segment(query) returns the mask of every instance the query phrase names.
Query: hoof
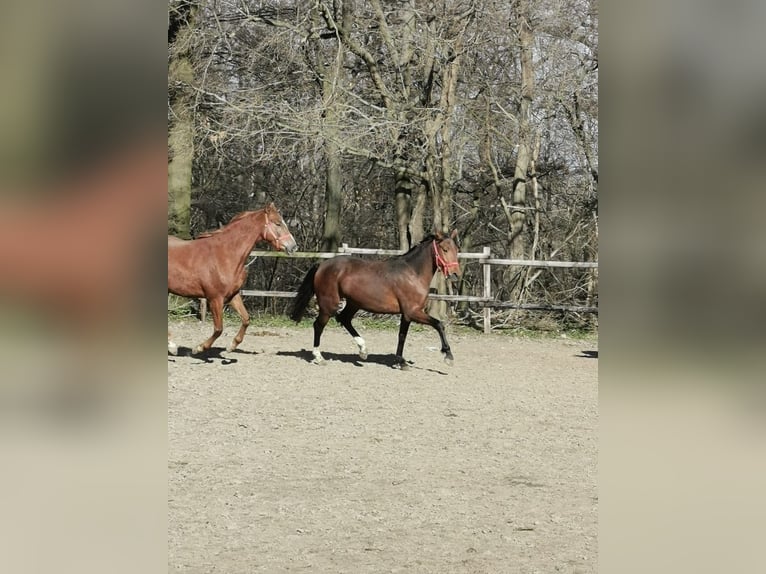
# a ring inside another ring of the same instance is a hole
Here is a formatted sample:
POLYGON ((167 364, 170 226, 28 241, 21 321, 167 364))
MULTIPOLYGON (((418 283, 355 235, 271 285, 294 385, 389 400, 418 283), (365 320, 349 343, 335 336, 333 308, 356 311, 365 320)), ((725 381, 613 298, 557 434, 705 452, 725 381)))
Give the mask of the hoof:
POLYGON ((202 345, 198 345, 200 346, 195 347, 192 353, 192 354, 197 355, 202 354, 205 350, 203 346, 202 345))
POLYGON ((447 365, 452 366, 454 362, 454 358, 451 353, 445 354, 444 361, 447 365))
POLYGON ((239 344, 241 344, 242 340, 237 341, 236 339, 233 339, 227 348, 227 352, 232 352, 236 350, 238 348, 239 344))
POLYGON ((170 355, 177 356, 178 352, 178 348, 176 344, 169 341, 168 346, 168 352, 170 355))
POLYGON ((361 360, 366 360, 368 356, 365 342, 363 338, 359 336, 355 336, 354 340, 358 347, 358 355, 361 360))
POLYGON ((398 360, 391 366, 395 369, 404 371, 409 370, 410 363, 407 361, 403 359, 399 360, 398 360))

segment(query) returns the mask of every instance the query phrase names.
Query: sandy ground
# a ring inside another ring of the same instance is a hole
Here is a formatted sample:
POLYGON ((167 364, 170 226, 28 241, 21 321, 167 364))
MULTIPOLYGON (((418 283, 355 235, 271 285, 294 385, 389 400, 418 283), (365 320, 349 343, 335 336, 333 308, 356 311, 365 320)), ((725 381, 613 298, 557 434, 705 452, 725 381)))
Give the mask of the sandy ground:
POLYGON ((185 354, 211 332, 211 325, 189 320, 169 325, 183 354, 168 359, 169 513, 169 572, 229 574, 299 572, 340 573, 592 573, 597 571, 597 357, 597 340, 529 339, 446 331, 456 360, 451 368, 442 361, 435 331, 411 330, 404 355, 415 363, 405 372, 391 369, 396 331, 361 329, 370 354, 366 362, 359 362, 353 340, 332 321, 321 341, 327 364, 310 365, 311 330, 307 323, 295 328, 252 328, 238 352, 223 351, 237 329, 229 325, 211 354, 202 359, 185 354))

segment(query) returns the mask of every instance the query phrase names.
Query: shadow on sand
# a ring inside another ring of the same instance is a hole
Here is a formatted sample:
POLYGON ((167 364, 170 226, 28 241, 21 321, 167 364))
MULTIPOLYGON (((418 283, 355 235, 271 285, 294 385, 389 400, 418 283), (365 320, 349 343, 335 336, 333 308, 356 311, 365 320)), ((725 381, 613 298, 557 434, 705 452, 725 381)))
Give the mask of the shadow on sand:
MULTIPOLYGON (((361 359, 358 354, 348 353, 336 353, 323 351, 321 352, 327 362, 317 366, 324 366, 333 361, 350 364, 359 367, 363 367, 365 363, 381 365, 395 370, 396 360, 395 355, 387 354, 369 354, 365 360, 361 359)), ((309 363, 313 362, 314 357, 312 351, 305 349, 298 351, 278 351, 275 355, 293 357, 302 359, 309 363)), ((435 373, 443 375, 449 374, 443 371, 415 366, 412 361, 407 361, 401 370, 421 370, 435 373)))
MULTIPOLYGON (((188 357, 204 363, 213 363, 220 362, 221 365, 227 365, 237 363, 237 359, 227 357, 222 355, 226 348, 214 347, 200 354, 192 354, 192 349, 188 347, 179 346, 176 355, 168 354, 168 359, 174 363, 177 358, 184 357, 188 357)), ((238 349, 231 353, 258 354, 250 351, 242 351, 238 349)))

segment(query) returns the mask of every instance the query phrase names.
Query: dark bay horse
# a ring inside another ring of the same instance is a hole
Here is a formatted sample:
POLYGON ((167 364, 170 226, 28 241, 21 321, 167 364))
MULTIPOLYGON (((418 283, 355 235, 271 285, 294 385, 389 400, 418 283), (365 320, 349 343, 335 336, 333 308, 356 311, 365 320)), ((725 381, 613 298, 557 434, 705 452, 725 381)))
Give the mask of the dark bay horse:
POLYGON ((384 260, 370 261, 348 256, 339 256, 315 265, 308 271, 299 289, 291 315, 293 321, 300 321, 312 297, 315 293, 320 312, 314 323, 314 363, 320 363, 324 360, 319 349, 321 335, 330 317, 334 315, 354 339, 359 348, 359 356, 364 360, 367 356, 365 342, 353 326, 352 319, 360 309, 375 313, 401 315, 395 367, 404 367, 403 349, 409 328, 412 321, 432 326, 439 334, 445 361, 452 363, 453 358, 441 321, 427 314, 425 310, 430 284, 436 271, 441 270, 446 277, 460 275, 456 239, 457 232, 453 231, 449 237, 438 233, 429 236, 404 254, 384 260))
MULTIPOLYGON (((199 235, 195 240, 185 240, 168 235, 168 292, 185 297, 207 299, 214 325, 213 335, 194 349, 194 353, 200 353, 209 349, 223 331, 223 307, 227 303, 238 313, 242 321, 241 327, 227 350, 232 352, 242 341, 249 323, 249 316, 240 295, 240 290, 245 281, 247 272, 245 266, 249 254, 258 241, 268 241, 274 249, 292 252, 298 248, 278 209, 272 203, 265 208, 255 211, 246 211, 237 215, 225 226, 217 230, 199 235)), ((168 351, 174 355, 178 348, 172 341, 168 332, 168 351)))

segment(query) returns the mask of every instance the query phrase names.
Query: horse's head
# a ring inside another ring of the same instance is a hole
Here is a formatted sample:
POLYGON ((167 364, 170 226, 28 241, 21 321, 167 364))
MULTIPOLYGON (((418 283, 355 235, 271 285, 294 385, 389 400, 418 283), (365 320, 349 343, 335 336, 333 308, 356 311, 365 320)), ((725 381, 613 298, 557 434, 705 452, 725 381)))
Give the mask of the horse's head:
POLYGON ((448 237, 440 232, 435 233, 435 238, 433 242, 434 254, 437 268, 443 272, 445 276, 453 280, 457 280, 461 273, 458 259, 457 230, 454 230, 448 237))
POLYGON ((271 244, 274 249, 281 250, 291 253, 297 250, 297 244, 283 219, 281 214, 274 204, 272 203, 265 208, 266 220, 263 232, 263 238, 271 244))

